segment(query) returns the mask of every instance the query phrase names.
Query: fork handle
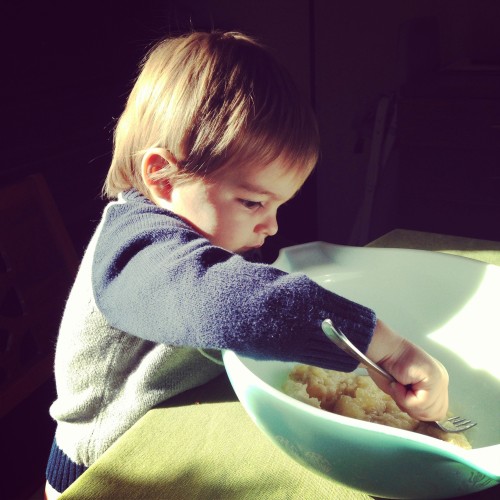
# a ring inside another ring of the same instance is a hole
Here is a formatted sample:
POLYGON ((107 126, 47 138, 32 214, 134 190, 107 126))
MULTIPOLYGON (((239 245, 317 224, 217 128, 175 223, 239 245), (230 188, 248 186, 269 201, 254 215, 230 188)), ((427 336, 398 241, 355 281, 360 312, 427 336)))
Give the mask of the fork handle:
POLYGON ((342 350, 355 359, 364 364, 379 374, 385 377, 392 382, 397 382, 395 378, 377 364, 371 360, 355 347, 345 335, 340 330, 336 329, 330 319, 325 319, 322 323, 322 329, 326 336, 342 350))

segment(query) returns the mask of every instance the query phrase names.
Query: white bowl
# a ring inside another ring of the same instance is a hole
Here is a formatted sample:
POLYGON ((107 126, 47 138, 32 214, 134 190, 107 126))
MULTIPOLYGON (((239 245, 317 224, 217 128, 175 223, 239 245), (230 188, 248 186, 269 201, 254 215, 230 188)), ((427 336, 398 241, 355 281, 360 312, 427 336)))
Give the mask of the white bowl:
POLYGON ((450 373, 450 409, 453 414, 465 416, 479 423, 466 434, 474 449, 466 450, 427 436, 336 415, 310 406, 286 395, 280 390, 293 364, 249 359, 227 350, 224 354, 224 363, 235 392, 252 419, 274 442, 294 459, 318 473, 371 495, 387 498, 450 498, 482 490, 500 483, 500 348, 500 267, 456 256, 416 250, 347 247, 318 242, 283 249, 275 265, 285 271, 304 273, 326 288, 372 308, 392 327, 442 361, 450 373))

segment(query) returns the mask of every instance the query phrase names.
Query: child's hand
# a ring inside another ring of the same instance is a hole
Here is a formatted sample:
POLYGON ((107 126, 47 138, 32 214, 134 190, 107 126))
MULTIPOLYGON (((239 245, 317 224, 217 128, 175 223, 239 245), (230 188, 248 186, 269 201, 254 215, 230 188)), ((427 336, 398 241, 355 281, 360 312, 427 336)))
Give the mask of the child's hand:
POLYGON ((378 320, 373 337, 366 354, 370 359, 379 364, 397 380, 396 385, 380 375, 370 373, 375 382, 381 389, 392 397, 400 408, 414 418, 422 421, 440 420, 445 417, 448 409, 448 374, 444 366, 431 356, 421 349, 395 333, 381 321, 378 320))

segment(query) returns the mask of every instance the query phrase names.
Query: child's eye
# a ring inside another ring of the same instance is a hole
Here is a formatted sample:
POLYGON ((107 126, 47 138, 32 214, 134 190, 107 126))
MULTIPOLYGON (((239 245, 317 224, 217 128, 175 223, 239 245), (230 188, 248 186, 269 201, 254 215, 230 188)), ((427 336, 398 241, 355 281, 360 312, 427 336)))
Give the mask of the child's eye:
POLYGON ((263 203, 244 199, 239 199, 238 201, 245 207, 249 209, 254 209, 263 207, 263 203))

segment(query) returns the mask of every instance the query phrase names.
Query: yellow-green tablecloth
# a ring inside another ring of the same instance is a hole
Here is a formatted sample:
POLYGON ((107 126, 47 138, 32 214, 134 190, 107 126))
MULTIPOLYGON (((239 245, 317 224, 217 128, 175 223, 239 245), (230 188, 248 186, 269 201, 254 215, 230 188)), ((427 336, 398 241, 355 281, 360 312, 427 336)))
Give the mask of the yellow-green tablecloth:
MULTIPOLYGON (((299 465, 277 448, 256 427, 237 400, 226 376, 222 375, 210 383, 174 398, 161 407, 151 410, 124 435, 62 495, 61 499, 131 499, 171 499, 175 500, 194 499, 229 499, 366 500, 372 497, 318 476, 299 465)), ((376 247, 412 248, 447 252, 500 265, 500 242, 494 242, 403 230, 395 230, 369 244, 376 247)), ((500 499, 500 486, 461 498, 473 500, 500 499)))

